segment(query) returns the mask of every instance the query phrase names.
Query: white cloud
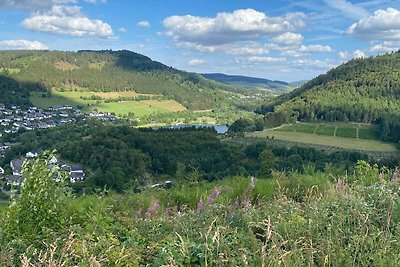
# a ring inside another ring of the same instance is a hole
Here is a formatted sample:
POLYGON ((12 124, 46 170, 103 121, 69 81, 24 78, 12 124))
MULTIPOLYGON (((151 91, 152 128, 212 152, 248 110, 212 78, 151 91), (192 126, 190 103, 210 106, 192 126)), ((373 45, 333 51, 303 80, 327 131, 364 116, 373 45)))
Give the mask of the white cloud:
POLYGON ((247 45, 242 47, 236 46, 231 46, 224 49, 227 54, 236 56, 255 55, 261 55, 269 53, 269 51, 266 46, 255 45, 249 46, 247 45))
POLYGON ((332 52, 333 50, 330 46, 318 45, 320 44, 314 45, 307 45, 309 46, 303 45, 290 46, 285 46, 274 44, 270 44, 268 47, 272 50, 279 51, 283 56, 294 57, 302 57, 309 54, 316 53, 325 53, 332 52))
POLYGON ((375 40, 400 40, 400 11, 393 8, 389 8, 385 10, 380 9, 375 11, 373 15, 367 18, 363 19, 352 25, 347 29, 347 34, 359 37, 370 41, 375 40))
POLYGON ((192 66, 202 65, 206 63, 204 60, 197 59, 193 59, 189 61, 188 64, 192 66))
POLYGON ((141 21, 137 23, 137 26, 146 28, 150 28, 151 26, 151 24, 147 21, 141 21))
POLYGON ((258 39, 265 37, 275 36, 286 32, 296 30, 305 26, 304 17, 306 16, 302 13, 289 13, 283 16, 277 17, 269 17, 264 13, 251 9, 242 9, 227 13, 218 13, 215 18, 199 17, 189 15, 183 16, 172 16, 164 19, 163 24, 166 29, 166 35, 172 38, 177 43, 187 43, 205 46, 210 46, 228 44, 238 41, 246 41, 258 39))
POLYGON ((0 7, 6 8, 25 9, 37 9, 49 7, 56 5, 71 3, 75 3, 78 1, 76 0, 0 0, 0 7))
POLYGON ((108 0, 84 0, 85 2, 94 4, 99 3, 105 4, 107 1, 108 0))
POLYGON ((6 40, 0 41, 0 50, 48 50, 48 47, 40 42, 36 41, 23 40, 21 39, 19 40, 6 40))
POLYGON ((349 59, 350 55, 348 51, 342 51, 338 52, 338 55, 340 59, 345 61, 349 59))
POLYGON ((119 32, 126 33, 127 32, 126 28, 122 27, 118 29, 119 32))
MULTIPOLYGON (((72 4, 76 4, 79 0, 0 0, 0 8, 21 9, 28 9, 35 10, 49 8, 56 5, 60 5, 72 3, 72 4)), ((84 0, 84 2, 91 3, 93 4, 100 3, 104 4, 108 1, 104 0, 84 0)))
POLYGON ((24 20, 21 25, 30 30, 53 34, 70 35, 70 36, 85 37, 89 36, 91 37, 110 38, 114 37, 112 29, 110 25, 100 20, 93 20, 85 16, 80 12, 81 8, 77 6, 53 6, 50 10, 41 12, 36 12, 30 17, 24 20))
POLYGON ((289 45, 297 44, 302 42, 304 38, 301 34, 297 34, 289 32, 287 32, 285 33, 273 38, 273 41, 276 43, 282 44, 289 45))
POLYGON ((352 18, 361 19, 369 16, 369 12, 365 9, 359 6, 354 5, 350 2, 345 0, 324 0, 325 3, 332 8, 336 9, 340 11, 346 16, 350 18, 352 18))
POLYGON ((346 51, 342 51, 338 52, 338 55, 341 61, 341 62, 351 60, 349 59, 365 58, 366 56, 365 52, 364 52, 361 50, 355 50, 352 52, 346 51))
POLYGON ((327 60, 316 60, 304 59, 300 59, 293 62, 294 67, 295 66, 300 67, 312 68, 322 70, 327 70, 336 67, 336 64, 333 63, 327 60))
POLYGON ((253 56, 246 59, 250 62, 257 63, 271 63, 282 62, 286 61, 286 58, 280 57, 265 57, 253 56))
POLYGON ((316 45, 308 45, 310 46, 301 45, 299 49, 299 52, 310 53, 319 53, 328 52, 332 52, 332 48, 330 46, 316 45))
POLYGON ((369 51, 373 53, 386 53, 390 52, 397 51, 400 49, 400 41, 385 41, 385 42, 377 44, 374 45, 369 48, 369 51))
POLYGON ((365 58, 366 56, 364 52, 360 50, 356 50, 355 52, 354 50, 353 56, 354 54, 354 58, 365 58))

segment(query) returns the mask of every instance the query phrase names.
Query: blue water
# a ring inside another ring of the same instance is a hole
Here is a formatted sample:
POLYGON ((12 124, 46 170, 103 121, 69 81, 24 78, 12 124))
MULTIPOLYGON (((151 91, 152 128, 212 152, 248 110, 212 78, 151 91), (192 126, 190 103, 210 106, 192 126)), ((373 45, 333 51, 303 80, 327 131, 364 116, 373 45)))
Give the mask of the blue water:
POLYGON ((221 125, 203 124, 178 124, 176 125, 167 126, 157 127, 153 127, 153 129, 163 128, 180 129, 190 127, 203 128, 201 127, 214 128, 218 134, 224 134, 228 132, 229 127, 225 125, 221 125))

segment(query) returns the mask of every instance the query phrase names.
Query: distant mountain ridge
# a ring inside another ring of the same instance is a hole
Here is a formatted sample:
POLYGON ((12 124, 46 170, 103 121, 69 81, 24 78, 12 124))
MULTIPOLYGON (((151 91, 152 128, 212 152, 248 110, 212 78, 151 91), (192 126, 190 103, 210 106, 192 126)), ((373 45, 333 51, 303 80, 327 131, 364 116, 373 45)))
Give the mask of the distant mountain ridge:
POLYGON ((234 85, 247 87, 262 88, 269 89, 276 92, 284 92, 288 91, 294 87, 290 83, 283 81, 273 80, 261 78, 244 76, 240 75, 230 75, 219 73, 208 73, 206 74, 200 74, 205 78, 216 81, 222 83, 234 85))

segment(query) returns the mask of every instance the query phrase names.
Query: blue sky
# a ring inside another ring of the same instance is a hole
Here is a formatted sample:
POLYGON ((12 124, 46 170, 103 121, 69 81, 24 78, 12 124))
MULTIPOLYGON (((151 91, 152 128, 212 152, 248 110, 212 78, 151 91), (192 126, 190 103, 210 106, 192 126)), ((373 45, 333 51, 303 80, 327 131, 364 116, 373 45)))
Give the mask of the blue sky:
POLYGON ((353 1, 345 0, 284 0, 280 1, 244 0, 204 0, 200 1, 186 0, 54 0, 0 0, 0 50, 21 49, 42 49, 75 51, 81 49, 128 49, 146 55, 167 65, 183 70, 197 72, 218 72, 251 76, 290 81, 309 79, 353 58, 375 55, 398 50, 400 46, 400 0, 387 0, 353 1))

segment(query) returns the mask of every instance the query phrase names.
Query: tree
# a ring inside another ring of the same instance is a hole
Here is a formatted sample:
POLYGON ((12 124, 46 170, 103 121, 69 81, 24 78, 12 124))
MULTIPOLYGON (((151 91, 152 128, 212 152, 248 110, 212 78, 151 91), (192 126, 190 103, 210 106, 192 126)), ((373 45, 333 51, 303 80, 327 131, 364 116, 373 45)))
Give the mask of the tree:
POLYGON ((275 167, 275 157, 271 150, 267 149, 260 154, 259 159, 261 163, 260 168, 258 172, 258 176, 262 178, 272 178, 272 171, 275 167))

